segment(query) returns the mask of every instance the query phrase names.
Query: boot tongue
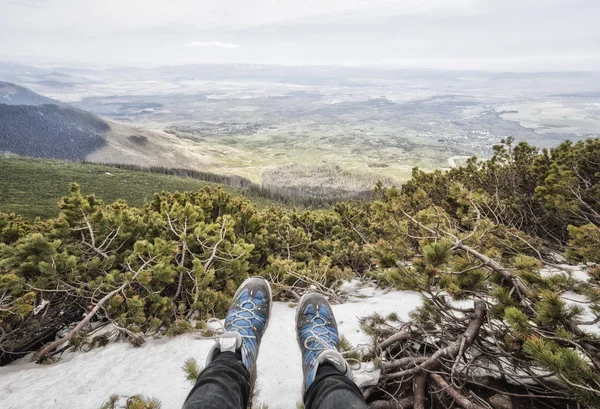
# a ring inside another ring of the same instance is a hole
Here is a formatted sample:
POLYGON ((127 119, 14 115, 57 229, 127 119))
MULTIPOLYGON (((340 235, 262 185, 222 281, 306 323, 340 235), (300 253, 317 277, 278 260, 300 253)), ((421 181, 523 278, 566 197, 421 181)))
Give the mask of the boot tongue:
POLYGON ((349 369, 346 361, 343 357, 338 351, 332 349, 330 350, 326 350, 321 353, 318 358, 318 362, 321 364, 328 363, 334 366, 341 374, 345 375, 349 375, 349 369))
POLYGON ((242 342, 242 338, 240 334, 236 332, 227 332, 219 337, 218 340, 219 348, 221 352, 236 352, 241 346, 242 342))

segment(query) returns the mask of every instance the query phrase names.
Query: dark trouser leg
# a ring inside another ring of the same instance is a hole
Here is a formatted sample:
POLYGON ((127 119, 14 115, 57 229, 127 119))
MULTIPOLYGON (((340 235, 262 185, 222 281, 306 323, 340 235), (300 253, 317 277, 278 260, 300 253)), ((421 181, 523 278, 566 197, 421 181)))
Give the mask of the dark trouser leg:
POLYGON ((215 358, 201 373, 195 385, 184 403, 183 409, 246 409, 250 393, 250 376, 247 370, 244 366, 240 354, 231 352, 223 352, 218 354, 215 358))
POLYGON ((352 380, 342 374, 330 364, 327 363, 320 366, 317 372, 316 378, 306 393, 304 399, 305 405, 305 409, 367 409, 368 407, 364 399, 360 390, 352 380))

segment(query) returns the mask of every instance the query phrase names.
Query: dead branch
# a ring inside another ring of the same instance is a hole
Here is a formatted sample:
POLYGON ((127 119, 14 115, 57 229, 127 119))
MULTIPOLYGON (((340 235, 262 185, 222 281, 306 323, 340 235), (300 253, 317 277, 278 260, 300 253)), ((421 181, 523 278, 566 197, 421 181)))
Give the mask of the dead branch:
POLYGON ((471 321, 462 336, 453 343, 444 348, 441 348, 425 361, 416 367, 387 375, 387 378, 395 379, 399 379, 425 371, 433 370, 441 364, 441 359, 446 358, 455 358, 459 352, 462 344, 465 351, 470 346, 478 334, 480 328, 483 323, 485 315, 486 307, 484 302, 480 300, 475 300, 475 311, 471 317, 471 321))
POLYGON ((428 357, 406 357, 387 362, 382 362, 380 365, 380 369, 385 372, 389 372, 391 370, 400 369, 398 368, 405 369, 411 368, 426 361, 427 361, 428 357))
POLYGON ((445 381, 441 375, 435 373, 431 373, 430 376, 439 388, 449 396, 464 409, 485 409, 485 408, 472 402, 466 397, 462 395, 459 391, 445 381))
POLYGON ((329 287, 324 283, 318 281, 308 276, 299 274, 291 269, 288 269, 287 273, 298 280, 298 281, 306 283, 309 287, 314 286, 320 292, 327 295, 329 297, 330 301, 338 303, 341 302, 341 298, 336 294, 334 290, 329 287))
POLYGON ((414 409, 425 409, 426 393, 427 382, 428 374, 426 373, 421 373, 414 377, 413 383, 414 405, 414 409))
POLYGON ((404 331, 400 331, 391 336, 377 345, 377 346, 383 350, 396 343, 399 342, 409 339, 409 335, 408 333, 404 331))
POLYGON ((413 407, 414 401, 414 397, 408 397, 398 400, 381 400, 375 401, 369 404, 369 409, 408 409, 413 407))

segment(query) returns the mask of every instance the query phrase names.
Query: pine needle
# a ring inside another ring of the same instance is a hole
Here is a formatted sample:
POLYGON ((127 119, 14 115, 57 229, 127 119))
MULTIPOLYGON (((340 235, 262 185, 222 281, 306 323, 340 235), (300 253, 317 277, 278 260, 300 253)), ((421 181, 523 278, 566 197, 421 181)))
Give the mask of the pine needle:
POLYGON ((186 375, 186 379, 194 385, 199 376, 202 369, 195 358, 188 358, 184 363, 182 368, 186 375))

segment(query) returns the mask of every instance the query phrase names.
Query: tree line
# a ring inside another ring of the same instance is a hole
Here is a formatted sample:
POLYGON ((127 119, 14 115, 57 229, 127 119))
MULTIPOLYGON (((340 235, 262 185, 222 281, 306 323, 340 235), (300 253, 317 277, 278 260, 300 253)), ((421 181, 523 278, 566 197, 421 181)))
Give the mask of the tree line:
POLYGON ((273 200, 283 204, 294 205, 310 208, 325 208, 343 200, 366 200, 371 198, 372 189, 328 189, 322 187, 318 189, 293 185, 285 186, 266 183, 260 184, 255 183, 248 179, 237 175, 225 175, 182 168, 173 168, 158 166, 145 167, 133 164, 101 164, 105 166, 115 167, 121 169, 171 175, 182 177, 191 178, 245 190, 251 197, 258 197, 273 200))

